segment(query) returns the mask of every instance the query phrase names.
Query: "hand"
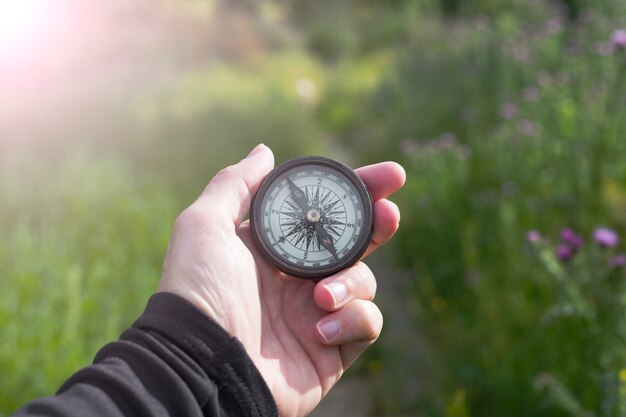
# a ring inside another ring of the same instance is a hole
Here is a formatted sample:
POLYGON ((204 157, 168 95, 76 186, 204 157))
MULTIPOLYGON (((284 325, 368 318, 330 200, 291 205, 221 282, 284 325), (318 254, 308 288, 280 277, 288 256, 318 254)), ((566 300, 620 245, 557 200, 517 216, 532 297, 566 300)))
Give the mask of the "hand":
MULTIPOLYGON (((267 383, 277 404, 281 416, 305 416, 314 408, 361 352, 378 338, 382 325, 382 315, 373 302, 377 283, 370 270, 361 262, 317 283, 287 276, 268 264, 258 252, 253 242, 248 221, 243 221, 248 211, 252 197, 263 179, 273 167, 273 156, 269 148, 260 144, 242 161, 221 171, 213 178, 199 198, 178 217, 172 234, 159 289, 179 295, 191 302, 240 340, 267 383)), ((384 198, 404 185, 405 172, 398 164, 387 162, 362 168, 357 171, 370 190, 374 200, 374 233, 366 255, 385 243, 397 230, 400 218, 398 207, 384 198)))

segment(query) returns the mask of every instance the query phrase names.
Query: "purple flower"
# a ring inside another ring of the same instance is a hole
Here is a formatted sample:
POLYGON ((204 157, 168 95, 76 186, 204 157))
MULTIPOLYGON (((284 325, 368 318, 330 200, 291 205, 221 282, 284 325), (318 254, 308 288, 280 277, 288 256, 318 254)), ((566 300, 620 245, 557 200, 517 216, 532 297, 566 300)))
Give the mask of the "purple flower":
POLYGON ((530 136, 534 136, 537 130, 536 127, 535 123, 534 123, 526 118, 518 123, 517 129, 519 134, 522 135, 530 136))
POLYGON ((574 254, 574 250, 568 245, 566 244, 562 244, 560 245, 559 245, 556 251, 556 255, 560 260, 565 262, 570 260, 574 254))
POLYGON ((532 86, 524 89, 522 93, 524 101, 531 102, 537 101, 539 97, 539 93, 540 93, 538 88, 534 86, 532 86))
POLYGON ((556 18, 553 17, 548 20, 547 23, 546 27, 548 34, 553 34, 559 32, 562 28, 562 23, 560 19, 556 18))
POLYGON ((622 29, 621 29, 614 31, 611 38, 611 43, 614 49, 617 50, 621 51, 625 49, 626 49, 626 30, 622 29))
POLYGON ((527 235, 527 240, 531 243, 536 243, 540 241, 541 239, 541 234, 536 230, 530 230, 527 235))
POLYGON ((618 237, 617 233, 610 229, 606 228, 597 228, 594 232, 593 237, 596 242, 602 246, 607 247, 612 247, 616 246, 619 241, 619 237, 618 237))
POLYGON ((609 265, 615 267, 621 267, 626 265, 626 255, 622 253, 616 255, 609 260, 609 265))
POLYGON ((418 145, 414 138, 406 138, 401 141, 399 145, 399 149, 402 154, 407 155, 413 154, 413 153, 417 151, 418 147, 418 145))
POLYGON ((584 239, 570 228, 566 228, 561 231, 561 239, 562 243, 571 248, 573 252, 577 251, 584 243, 584 239))
POLYGON ((500 110, 500 116, 505 119, 512 119, 517 114, 518 110, 518 108, 514 103, 510 102, 506 102, 501 105, 500 110))
POLYGON ((457 143, 457 139, 455 134, 450 132, 445 132, 447 133, 442 134, 440 138, 438 140, 439 144, 442 148, 447 149, 453 148, 456 144, 457 143))

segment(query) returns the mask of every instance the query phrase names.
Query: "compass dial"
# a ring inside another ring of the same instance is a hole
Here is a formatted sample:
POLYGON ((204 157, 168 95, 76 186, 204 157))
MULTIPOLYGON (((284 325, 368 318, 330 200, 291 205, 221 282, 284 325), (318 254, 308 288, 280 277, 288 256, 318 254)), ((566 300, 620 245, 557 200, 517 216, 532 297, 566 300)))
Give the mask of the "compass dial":
POLYGON ((251 220, 254 238, 261 252, 269 262, 284 272, 298 277, 315 279, 330 275, 353 264, 360 259, 370 242, 372 231, 372 198, 356 173, 341 163, 323 157, 303 157, 289 161, 275 169, 265 178, 254 199, 251 211, 251 220))

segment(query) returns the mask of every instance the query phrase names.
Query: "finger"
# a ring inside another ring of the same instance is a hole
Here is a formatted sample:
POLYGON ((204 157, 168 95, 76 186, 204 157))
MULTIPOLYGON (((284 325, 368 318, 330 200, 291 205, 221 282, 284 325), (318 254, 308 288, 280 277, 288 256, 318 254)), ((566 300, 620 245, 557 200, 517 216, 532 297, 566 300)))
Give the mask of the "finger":
POLYGON ((404 168, 396 162, 389 161, 366 166, 356 169, 356 173, 360 176, 370 192, 374 201, 387 197, 400 189, 404 185, 406 178, 406 174, 404 168))
POLYGON ((202 194, 196 202, 204 213, 209 213, 214 224, 219 225, 225 225, 236 228, 245 217, 249 209, 252 197, 263 179, 274 166, 274 159, 272 151, 266 145, 260 144, 253 149, 249 155, 238 163, 225 168, 216 174, 207 186, 202 194))
POLYGON ((350 302, 342 308, 322 318, 316 325, 317 334, 319 341, 325 345, 336 346, 357 342, 363 342, 367 344, 373 343, 378 337, 382 328, 383 321, 382 314, 376 305, 370 301, 357 299, 350 302))
POLYGON ((342 362, 343 368, 345 370, 370 346, 374 343, 374 341, 364 342, 359 341, 346 344, 340 346, 340 354, 342 362))
POLYGON ((364 263, 360 262, 350 267, 322 280, 315 286, 313 295, 316 305, 326 311, 335 311, 352 301, 356 299, 373 300, 376 292, 377 284, 373 273, 364 263))
POLYGON ((363 257, 367 256, 390 240, 399 228, 400 218, 400 211, 396 204, 386 199, 381 199, 374 204, 373 229, 374 229, 371 241, 363 257))

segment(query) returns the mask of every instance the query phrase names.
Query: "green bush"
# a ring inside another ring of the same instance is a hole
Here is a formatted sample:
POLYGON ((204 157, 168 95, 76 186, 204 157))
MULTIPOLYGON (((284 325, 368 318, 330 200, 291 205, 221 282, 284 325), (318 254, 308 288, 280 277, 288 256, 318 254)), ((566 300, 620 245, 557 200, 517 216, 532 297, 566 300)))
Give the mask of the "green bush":
POLYGON ((149 296, 156 288, 171 226, 175 217, 170 193, 164 186, 120 161, 82 154, 54 164, 30 157, 11 158, 3 157, 0 166, 0 192, 3 198, 0 220, 0 268, 3 278, 0 282, 0 365, 3 376, 0 380, 0 415, 7 415, 21 405, 39 396, 52 395, 64 380, 78 369, 88 365, 99 348, 117 337, 141 312, 149 296))

